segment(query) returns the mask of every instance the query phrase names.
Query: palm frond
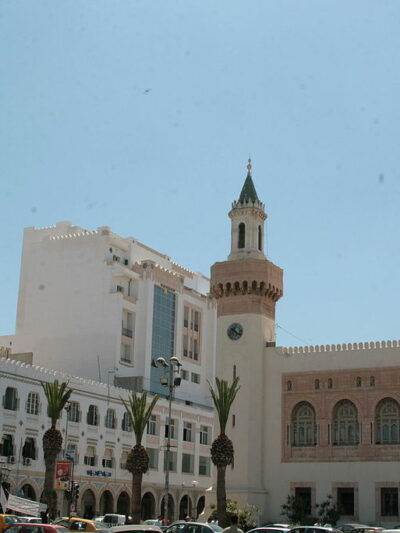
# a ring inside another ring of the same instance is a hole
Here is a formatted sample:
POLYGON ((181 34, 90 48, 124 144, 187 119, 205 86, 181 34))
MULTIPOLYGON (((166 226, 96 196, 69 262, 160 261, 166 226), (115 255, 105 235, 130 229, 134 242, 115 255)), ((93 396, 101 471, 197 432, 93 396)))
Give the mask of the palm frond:
POLYGON ((72 389, 68 388, 68 382, 62 382, 60 385, 57 379, 53 382, 41 382, 42 387, 44 391, 47 400, 48 406, 48 414, 51 420, 52 427, 55 427, 57 421, 60 417, 62 410, 68 401, 73 391, 72 389))
POLYGON ((133 391, 127 402, 122 398, 121 399, 129 416, 135 436, 137 445, 141 445, 143 434, 155 406, 160 396, 156 394, 148 406, 147 405, 147 393, 145 390, 140 396, 133 391))
POLYGON ((208 382, 210 391, 219 421, 221 434, 225 434, 226 427, 229 417, 230 410, 237 394, 240 388, 239 381, 239 377, 234 378, 233 382, 230 384, 225 380, 215 377, 215 388, 208 382))

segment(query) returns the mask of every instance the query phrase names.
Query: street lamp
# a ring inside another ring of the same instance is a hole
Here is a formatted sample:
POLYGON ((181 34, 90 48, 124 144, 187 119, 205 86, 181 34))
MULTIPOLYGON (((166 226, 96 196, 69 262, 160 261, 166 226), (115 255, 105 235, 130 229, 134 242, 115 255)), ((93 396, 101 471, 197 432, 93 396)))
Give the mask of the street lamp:
POLYGON ((169 392, 168 395, 168 431, 166 449, 165 480, 164 512, 164 519, 168 519, 169 495, 169 483, 170 461, 171 437, 172 402, 174 389, 181 384, 180 369, 182 364, 177 357, 173 356, 168 360, 163 357, 159 357, 154 361, 153 359, 153 366, 158 367, 160 366, 164 368, 164 376, 160 378, 160 382, 163 386, 168 387, 169 392))

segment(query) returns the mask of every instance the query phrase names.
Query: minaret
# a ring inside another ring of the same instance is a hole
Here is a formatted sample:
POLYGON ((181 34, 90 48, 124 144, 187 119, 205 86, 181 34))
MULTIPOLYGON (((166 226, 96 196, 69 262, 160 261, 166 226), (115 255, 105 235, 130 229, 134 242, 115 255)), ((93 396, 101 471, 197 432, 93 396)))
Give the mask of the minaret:
POLYGON ((231 220, 231 250, 227 261, 214 264, 211 269, 211 290, 213 295, 218 301, 218 316, 236 315, 242 313, 254 313, 265 317, 264 341, 269 344, 275 343, 275 304, 283 293, 283 271, 267 259, 264 254, 264 223, 267 217, 265 206, 258 198, 252 178, 252 166, 250 158, 247 167, 248 172, 238 200, 233 202, 229 216, 231 220))
POLYGON ((226 262, 216 262, 211 269, 211 291, 217 302, 216 376, 231 382, 235 376, 239 376, 240 389, 233 404, 230 421, 227 426, 227 434, 232 440, 235 451, 235 463, 232 469, 228 468, 226 481, 227 497, 238 501, 241 506, 247 503, 258 505, 261 509, 266 502, 265 480, 263 476, 265 451, 263 447, 265 427, 264 415, 265 381, 264 377, 268 371, 267 351, 266 346, 275 346, 275 305, 283 293, 283 271, 264 256, 264 222, 267 217, 264 204, 258 199, 252 178, 252 167, 249 159, 247 176, 238 200, 233 202, 229 215, 231 219, 231 251, 226 262))
POLYGON ((253 182, 251 173, 252 167, 251 160, 249 157, 247 168, 248 172, 238 200, 232 203, 232 209, 229 214, 232 222, 231 237, 231 252, 227 260, 248 258, 265 259, 263 251, 264 233, 264 222, 267 216, 264 210, 264 204, 259 201, 253 182))

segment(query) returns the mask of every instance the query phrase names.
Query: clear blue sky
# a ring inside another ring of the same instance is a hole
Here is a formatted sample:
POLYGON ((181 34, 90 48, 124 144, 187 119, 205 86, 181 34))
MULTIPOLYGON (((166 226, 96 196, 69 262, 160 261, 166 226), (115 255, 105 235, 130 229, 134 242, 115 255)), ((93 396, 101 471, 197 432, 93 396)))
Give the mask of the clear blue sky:
POLYGON ((211 263, 226 259, 230 244, 230 222, 226 214, 244 182, 248 153, 252 154, 255 186, 268 211, 267 246, 269 258, 285 270, 285 295, 277 308, 278 343, 284 345, 337 343, 399 338, 400 194, 400 2, 396 0, 304 0, 300 1, 270 0, 123 0, 2 0, 0 7, 0 66, 1 286, 0 333, 14 333, 23 227, 46 226, 65 219, 92 230, 104 224, 123 236, 130 235, 172 257, 178 263, 208 275, 211 263))

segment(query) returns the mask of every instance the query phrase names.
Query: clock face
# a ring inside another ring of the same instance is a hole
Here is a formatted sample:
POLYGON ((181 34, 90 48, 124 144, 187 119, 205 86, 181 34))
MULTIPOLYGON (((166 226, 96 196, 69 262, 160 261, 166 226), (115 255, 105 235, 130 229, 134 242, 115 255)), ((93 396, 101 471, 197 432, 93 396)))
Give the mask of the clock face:
POLYGON ((243 328, 241 324, 237 323, 233 323, 228 327, 227 332, 228 337, 232 340, 237 340, 242 336, 243 332, 243 328))

